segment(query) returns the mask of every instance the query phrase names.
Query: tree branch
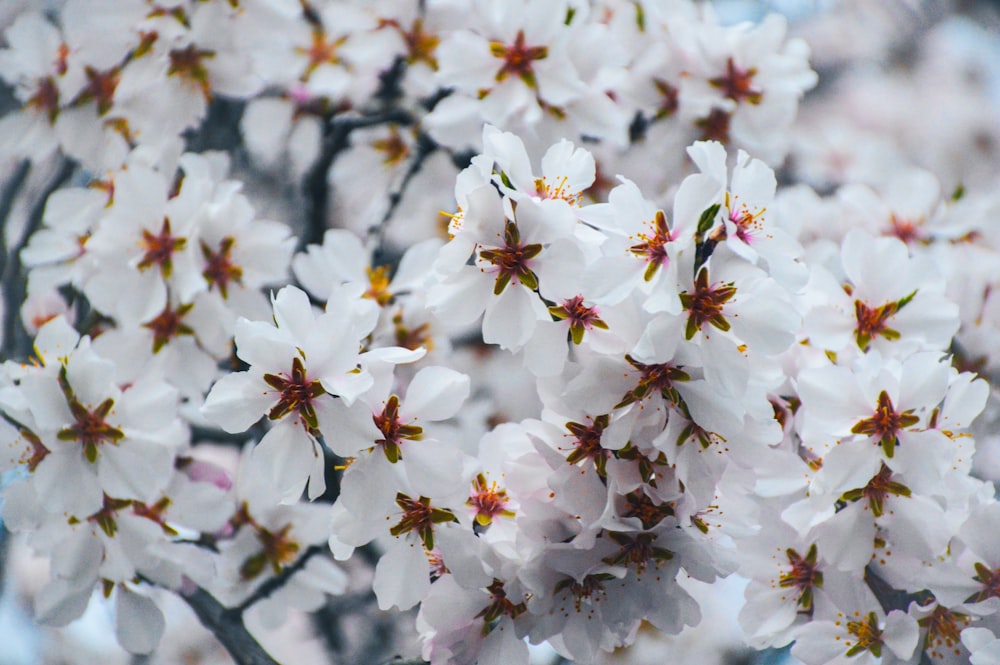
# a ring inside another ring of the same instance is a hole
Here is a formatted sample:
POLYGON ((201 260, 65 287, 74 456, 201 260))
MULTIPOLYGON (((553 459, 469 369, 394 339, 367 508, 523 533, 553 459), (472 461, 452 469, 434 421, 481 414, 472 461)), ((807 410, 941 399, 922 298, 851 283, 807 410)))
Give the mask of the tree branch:
POLYGON ((269 579, 263 583, 245 600, 235 610, 240 617, 253 604, 268 597, 287 583, 291 577, 303 569, 308 561, 315 555, 325 550, 326 546, 312 545, 291 565, 284 568, 281 573, 269 579))
POLYGON ((21 251, 35 231, 41 226, 47 199, 69 179, 76 167, 76 163, 64 157, 62 163, 54 176, 30 211, 28 221, 19 239, 3 255, 0 271, 0 287, 2 287, 5 310, 3 320, 3 339, 0 348, 0 358, 12 358, 19 349, 18 341, 28 344, 21 323, 20 308, 26 297, 27 278, 22 272, 21 251), (23 338, 17 341, 15 337, 23 338))
POLYGON ((426 134, 419 132, 417 138, 416 150, 399 185, 389 193, 389 202, 386 210, 378 224, 369 228, 368 233, 369 239, 374 241, 373 258, 373 263, 381 263, 381 256, 384 251, 384 235, 389 223, 394 215, 408 187, 413 179, 420 171, 424 163, 438 148, 438 144, 426 134))
POLYGON ((203 625, 210 630, 238 665, 279 665, 263 648, 245 627, 240 610, 225 607, 204 589, 198 588, 193 593, 181 596, 193 610, 203 625))

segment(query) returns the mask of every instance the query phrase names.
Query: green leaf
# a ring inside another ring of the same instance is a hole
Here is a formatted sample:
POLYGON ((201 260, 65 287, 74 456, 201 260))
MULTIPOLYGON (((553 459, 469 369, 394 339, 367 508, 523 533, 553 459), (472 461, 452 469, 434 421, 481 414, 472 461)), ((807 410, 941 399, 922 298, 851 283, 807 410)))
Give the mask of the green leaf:
POLYGON ((716 217, 722 205, 717 203, 703 211, 699 219, 696 231, 698 237, 702 237, 713 225, 716 217))

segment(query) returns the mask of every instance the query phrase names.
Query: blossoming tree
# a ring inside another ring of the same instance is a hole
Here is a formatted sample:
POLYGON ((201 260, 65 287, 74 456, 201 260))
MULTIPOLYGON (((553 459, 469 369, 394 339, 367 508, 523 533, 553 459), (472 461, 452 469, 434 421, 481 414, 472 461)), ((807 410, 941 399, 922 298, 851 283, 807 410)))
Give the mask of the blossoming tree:
MULTIPOLYGON (((815 73, 807 44, 779 14, 736 23, 691 0, 28 0, 0 8, 0 74, 12 98, 0 126, 3 304, 0 445, 6 548, 48 562, 48 577, 31 592, 37 621, 65 627, 94 606, 111 604, 116 639, 126 651, 170 662, 187 642, 162 609, 181 598, 237 663, 275 663, 268 632, 307 612, 329 662, 380 662, 398 654, 434 665, 527 664, 534 644, 567 661, 592 664, 656 631, 673 636, 701 623, 704 588, 736 575, 745 582, 739 618, 744 643, 755 649, 785 649, 803 663, 999 663, 1000 513, 987 452, 975 458, 974 421, 987 406, 998 365, 996 151, 1000 129, 969 114, 954 123, 978 139, 980 154, 945 155, 964 140, 951 126, 926 127, 919 152, 906 131, 919 120, 873 111, 867 131, 847 113, 895 79, 864 80, 851 66, 863 56, 830 38, 830 24, 850 19, 850 2, 796 28, 811 40, 827 92, 815 73)), ((953 52, 957 39, 927 13, 911 28, 933 36, 911 74, 933 82, 935 61, 977 67, 974 54, 953 52)), ((876 46, 896 48, 877 21, 901 21, 889 8, 869 25, 876 46)))

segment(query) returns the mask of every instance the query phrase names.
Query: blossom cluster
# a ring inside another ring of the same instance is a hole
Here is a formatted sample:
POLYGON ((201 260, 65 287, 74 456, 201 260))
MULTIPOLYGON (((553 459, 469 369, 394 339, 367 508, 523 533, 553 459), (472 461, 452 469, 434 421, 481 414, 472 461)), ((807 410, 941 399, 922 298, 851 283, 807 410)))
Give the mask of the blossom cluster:
MULTIPOLYGON (((96 595, 115 600, 116 639, 132 654, 154 653, 167 626, 155 594, 172 590, 198 610, 205 594, 234 617, 273 627, 362 585, 382 611, 415 609, 421 656, 434 665, 527 664, 530 646, 544 643, 572 662, 593 663, 639 638, 643 626, 676 635, 702 619, 686 580, 747 579, 739 623, 751 648, 786 647, 806 665, 892 662, 993 663, 1000 657, 1000 509, 993 484, 974 465, 973 422, 987 406, 998 348, 996 194, 962 189, 886 150, 895 167, 883 173, 827 135, 795 124, 802 96, 818 82, 805 44, 779 15, 729 25, 708 5, 679 0, 168 0, 67 0, 46 13, 27 3, 6 15, 0 74, 21 105, 0 119, 0 158, 27 175, 65 163, 35 217, 3 238, 26 277, 8 318, 19 320, 33 341, 21 350, 7 325, 0 379, 0 463, 3 525, 50 562, 50 578, 34 597, 38 620, 62 627, 81 616, 96 595), (258 214, 261 196, 230 172, 304 185, 306 222, 289 209, 258 214), (211 151, 212 109, 239 101, 238 151, 211 151)), ((238 661, 246 644, 210 625, 238 661)))

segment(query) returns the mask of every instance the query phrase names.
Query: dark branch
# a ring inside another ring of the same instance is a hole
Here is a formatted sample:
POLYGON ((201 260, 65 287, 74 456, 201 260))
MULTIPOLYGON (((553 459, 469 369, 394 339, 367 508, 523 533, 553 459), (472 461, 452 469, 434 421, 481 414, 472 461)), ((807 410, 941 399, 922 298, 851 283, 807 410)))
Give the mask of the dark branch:
POLYGON ((225 607, 204 589, 198 588, 195 592, 182 596, 195 613, 203 625, 212 632, 238 665, 279 665, 260 645, 245 627, 239 610, 225 607))
POLYGON ((19 239, 5 252, 0 278, 5 308, 3 324, 3 341, 0 347, 0 358, 12 358, 19 349, 24 346, 22 355, 26 354, 30 348, 30 344, 25 335, 21 319, 20 308, 26 297, 27 279, 23 273, 20 253, 32 235, 41 225, 47 201, 50 195, 58 189, 70 178, 76 167, 75 162, 64 158, 58 170, 30 211, 27 223, 19 239))
MULTIPOLYGON (((17 166, 9 180, 5 183, 2 193, 0 193, 0 228, 5 224, 12 208, 17 195, 26 180, 28 174, 30 169, 30 161, 24 160, 17 166)), ((0 256, 0 261, 5 261, 6 257, 0 256)), ((0 235, 0 243, 3 243, 3 239, 0 235)), ((4 265, 0 262, 0 271, 4 265)))
POLYGON ((263 599, 268 597, 273 593, 284 586, 294 575, 304 568, 307 562, 314 556, 326 550, 326 546, 314 545, 308 548, 293 564, 282 569, 281 573, 263 583, 245 600, 234 610, 240 617, 249 607, 263 599))
POLYGON ((421 131, 417 138, 416 150, 399 185, 389 193, 388 206, 379 223, 368 230, 369 239, 374 240, 373 263, 381 263, 381 256, 385 250, 383 246, 385 232, 413 178, 418 174, 426 161, 438 148, 437 143, 421 131))

